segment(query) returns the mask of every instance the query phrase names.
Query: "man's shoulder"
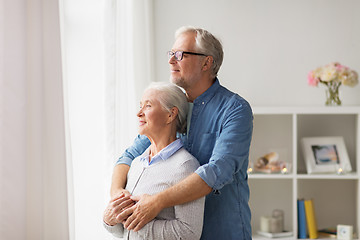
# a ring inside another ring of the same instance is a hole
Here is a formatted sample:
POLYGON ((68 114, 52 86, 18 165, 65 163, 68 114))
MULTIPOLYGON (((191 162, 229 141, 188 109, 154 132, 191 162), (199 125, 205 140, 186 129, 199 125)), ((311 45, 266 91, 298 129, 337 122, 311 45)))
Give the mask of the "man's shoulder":
POLYGON ((221 85, 220 86, 216 94, 216 97, 223 103, 223 107, 234 109, 243 109, 248 110, 251 112, 252 112, 251 107, 248 101, 244 98, 238 94, 232 91, 221 85))

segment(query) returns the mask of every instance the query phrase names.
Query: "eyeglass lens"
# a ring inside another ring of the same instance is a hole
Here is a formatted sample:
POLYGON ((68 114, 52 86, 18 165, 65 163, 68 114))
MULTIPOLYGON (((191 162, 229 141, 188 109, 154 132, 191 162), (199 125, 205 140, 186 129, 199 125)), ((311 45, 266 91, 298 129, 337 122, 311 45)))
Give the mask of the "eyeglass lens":
POLYGON ((183 57, 183 52, 181 51, 176 51, 175 54, 175 58, 177 61, 181 61, 183 57))
POLYGON ((173 55, 175 58, 175 60, 180 61, 181 61, 183 57, 183 52, 181 51, 172 52, 174 51, 168 51, 168 59, 170 59, 173 55))

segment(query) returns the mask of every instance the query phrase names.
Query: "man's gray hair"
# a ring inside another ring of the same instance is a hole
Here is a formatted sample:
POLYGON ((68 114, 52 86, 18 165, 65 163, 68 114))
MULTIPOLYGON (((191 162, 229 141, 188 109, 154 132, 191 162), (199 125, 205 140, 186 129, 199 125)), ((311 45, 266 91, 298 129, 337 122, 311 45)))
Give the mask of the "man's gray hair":
POLYGON ((195 37, 197 51, 204 54, 209 55, 213 57, 212 74, 215 78, 216 77, 221 66, 223 61, 223 54, 224 56, 222 44, 219 39, 218 39, 212 34, 206 30, 201 28, 197 28, 190 26, 183 26, 178 29, 175 33, 175 39, 177 39, 181 34, 190 32, 195 33, 196 33, 196 39, 195 37))
POLYGON ((179 87, 172 83, 164 82, 152 82, 146 90, 156 90, 159 92, 158 99, 161 105, 166 111, 170 112, 173 107, 175 107, 178 109, 178 113, 176 121, 176 126, 177 132, 182 133, 186 132, 187 120, 188 108, 189 108, 186 95, 179 87))

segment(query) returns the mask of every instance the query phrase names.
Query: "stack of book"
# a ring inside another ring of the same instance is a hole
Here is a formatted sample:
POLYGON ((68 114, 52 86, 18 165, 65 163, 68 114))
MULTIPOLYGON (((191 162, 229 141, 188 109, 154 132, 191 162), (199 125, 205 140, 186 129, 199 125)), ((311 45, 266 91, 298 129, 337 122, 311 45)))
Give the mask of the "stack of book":
POLYGON ((314 204, 313 199, 298 199, 297 203, 298 217, 298 237, 299 239, 303 239, 307 238, 307 235, 310 239, 314 239, 318 238, 318 234, 317 223, 315 213, 314 204))

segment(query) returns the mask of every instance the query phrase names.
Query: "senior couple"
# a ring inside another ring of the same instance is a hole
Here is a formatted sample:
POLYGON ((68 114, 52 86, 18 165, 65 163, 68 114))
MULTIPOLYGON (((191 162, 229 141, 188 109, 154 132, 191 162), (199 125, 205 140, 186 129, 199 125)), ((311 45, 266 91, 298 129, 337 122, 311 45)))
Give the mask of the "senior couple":
POLYGON ((145 90, 140 103, 140 109, 137 115, 139 120, 139 134, 133 143, 118 160, 113 172, 111 191, 111 200, 104 212, 104 226, 112 235, 129 239, 252 239, 251 234, 248 178, 247 173, 249 150, 252 134, 253 120, 251 107, 246 100, 220 85, 217 75, 223 60, 223 52, 221 42, 206 30, 192 27, 182 27, 176 32, 174 45, 168 53, 172 83, 153 83, 145 90), (184 94, 177 85, 185 90, 184 94))

